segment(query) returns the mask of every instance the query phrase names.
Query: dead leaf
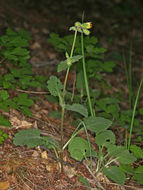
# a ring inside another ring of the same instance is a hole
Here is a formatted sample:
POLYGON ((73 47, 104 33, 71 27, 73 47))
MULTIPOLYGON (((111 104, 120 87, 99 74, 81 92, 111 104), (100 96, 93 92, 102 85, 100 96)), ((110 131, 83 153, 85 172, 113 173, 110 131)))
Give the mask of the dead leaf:
POLYGON ((39 153, 36 151, 34 151, 32 155, 32 157, 37 158, 39 157, 39 153))
POLYGON ((64 169, 66 175, 70 178, 71 178, 76 175, 76 172, 74 168, 69 166, 65 166, 64 169))
POLYGON ((15 116, 15 117, 10 118, 10 121, 13 127, 17 128, 15 129, 22 128, 30 128, 33 124, 24 120, 19 120, 18 117, 15 116))
POLYGON ((41 157, 44 159, 48 159, 47 151, 43 151, 42 153, 41 151, 41 157))
POLYGON ((5 182, 0 182, 0 190, 4 190, 8 189, 8 185, 9 186, 7 181, 3 181, 5 182))
POLYGON ((41 46, 38 42, 34 42, 31 46, 31 48, 32 50, 41 48, 41 46))

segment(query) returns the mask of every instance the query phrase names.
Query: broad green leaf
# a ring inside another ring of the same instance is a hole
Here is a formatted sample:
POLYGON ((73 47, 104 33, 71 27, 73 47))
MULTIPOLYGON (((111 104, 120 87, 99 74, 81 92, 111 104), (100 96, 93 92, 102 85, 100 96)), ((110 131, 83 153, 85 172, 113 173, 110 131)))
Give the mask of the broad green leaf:
POLYGON ((135 174, 132 179, 137 181, 139 184, 143 185, 143 173, 135 173, 135 174))
POLYGON ((0 116, 0 126, 11 127, 11 125, 10 121, 6 118, 4 118, 1 114, 0 116))
POLYGON ((49 80, 48 81, 48 86, 47 86, 51 94, 51 95, 55 96, 59 96, 59 92, 60 94, 62 89, 63 89, 63 85, 59 79, 55 76, 51 76, 49 80))
POLYGON ((117 156, 118 160, 121 164, 132 164, 135 160, 136 162, 136 157, 135 157, 127 150, 125 150, 125 151, 121 153, 117 156))
POLYGON ((143 159, 143 151, 140 147, 135 145, 131 145, 130 148, 131 151, 136 158, 143 159))
POLYGON ((106 147, 106 142, 111 142, 109 143, 115 144, 115 137, 114 133, 110 130, 106 130, 104 131, 103 131, 97 134, 96 138, 95 136, 95 141, 98 146, 104 146, 105 145, 106 147))
POLYGON ((122 146, 110 145, 109 145, 107 149, 107 151, 109 155, 109 156, 113 156, 117 158, 118 161, 122 164, 129 164, 133 163, 136 159, 126 148, 122 146))
POLYGON ((76 137, 69 143, 68 150, 70 153, 71 157, 78 161, 82 161, 82 160, 85 156, 87 151, 89 151, 89 147, 88 142, 84 139, 80 137, 76 137))
POLYGON ((110 168, 105 168, 104 166, 103 170, 102 170, 104 175, 105 175, 115 182, 121 185, 124 185, 126 178, 126 177, 123 171, 121 171, 119 167, 115 166, 111 166, 110 168))
POLYGON ((88 113, 87 108, 80 104, 76 104, 68 105, 69 104, 65 105, 65 108, 68 110, 80 113, 82 115, 85 117, 89 116, 88 115, 88 113))
POLYGON ((133 175, 134 175, 134 169, 130 166, 132 165, 129 165, 121 164, 119 167, 122 171, 128 174, 133 175))
POLYGON ((93 132, 98 133, 99 133, 106 130, 107 129, 112 125, 112 121, 109 120, 101 117, 89 117, 84 119, 87 129, 93 132))
POLYGON ((15 134, 13 143, 18 146, 18 145, 21 146, 27 145, 29 149, 30 148, 37 147, 37 146, 42 145, 43 141, 43 139, 40 135, 40 131, 36 129, 28 129, 26 130, 21 130, 17 133, 15 134))
POLYGON ((135 173, 142 173, 143 175, 143 165, 140 165, 135 171, 135 173))

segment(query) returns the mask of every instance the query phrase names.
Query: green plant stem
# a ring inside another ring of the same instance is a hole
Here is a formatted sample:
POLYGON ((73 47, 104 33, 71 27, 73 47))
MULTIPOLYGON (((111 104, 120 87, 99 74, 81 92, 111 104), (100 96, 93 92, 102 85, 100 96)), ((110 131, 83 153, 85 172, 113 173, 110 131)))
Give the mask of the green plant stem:
MULTIPOLYGON (((63 173, 63 142, 64 136, 63 132, 64 124, 64 120, 65 108, 65 104, 64 106, 65 102, 64 101, 66 89, 67 81, 70 69, 70 65, 67 69, 65 78, 64 82, 64 86, 62 96, 62 109, 61 124, 60 132, 61 136, 61 156, 60 154, 61 162, 61 173, 63 173)), ((70 58, 72 58, 75 45, 77 33, 77 31, 75 31, 73 43, 71 51, 70 58)))
POLYGON ((133 129, 135 114, 137 105, 140 93, 140 92, 142 85, 143 81, 143 77, 140 82, 140 83, 137 93, 134 105, 133 110, 131 122, 129 135, 128 146, 128 150, 130 150, 131 138, 133 129))
POLYGON ((131 110, 134 104, 134 94, 133 90, 132 77, 132 45, 131 43, 129 54, 129 67, 127 64, 124 52, 123 53, 123 61, 125 69, 125 73, 127 82, 128 89, 129 99, 129 101, 130 108, 131 110))
POLYGON ((86 72, 85 57, 84 48, 84 44, 83 33, 81 33, 81 46, 82 54, 83 58, 82 56, 83 68, 84 78, 86 90, 87 96, 88 98, 88 102, 90 110, 91 116, 95 116, 95 113, 94 113, 91 101, 89 89, 88 81, 86 72))
POLYGON ((130 47, 129 61, 129 84, 130 98, 130 106, 132 110, 133 104, 133 92, 132 79, 132 43, 130 47))
POLYGON ((63 147, 63 150, 66 148, 71 141, 77 134, 83 130, 83 128, 81 128, 81 129, 76 132, 77 133, 72 134, 71 138, 69 139, 63 147))

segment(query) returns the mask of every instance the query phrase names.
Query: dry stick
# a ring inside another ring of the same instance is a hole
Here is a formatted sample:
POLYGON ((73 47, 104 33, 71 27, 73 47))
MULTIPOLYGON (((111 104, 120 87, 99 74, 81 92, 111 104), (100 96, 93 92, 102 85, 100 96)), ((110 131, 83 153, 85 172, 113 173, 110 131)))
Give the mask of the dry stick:
MULTIPOLYGON (((18 89, 14 89, 19 92, 23 92, 29 94, 40 94, 42 95, 47 94, 51 94, 48 92, 41 92, 29 91, 18 89)), ((3 90, 5 88, 1 87, 0 86, 0 90, 3 90)))
POLYGON ((91 170, 85 162, 84 160, 83 162, 84 166, 85 166, 94 179, 98 187, 102 189, 103 190, 105 190, 103 186, 101 184, 97 179, 91 170))
MULTIPOLYGON (((32 190, 28 184, 23 180, 21 176, 17 173, 17 175, 20 179, 25 185, 27 187, 31 190, 32 190)), ((32 183, 29 179, 28 181, 30 181, 32 183)), ((27 178, 26 177, 26 179, 27 179, 27 178)), ((33 183, 33 185, 34 185, 34 184, 33 183)))
POLYGON ((41 92, 29 91, 19 89, 15 89, 16 91, 23 92, 30 94, 44 94, 42 95, 47 94, 51 94, 48 92, 41 92))

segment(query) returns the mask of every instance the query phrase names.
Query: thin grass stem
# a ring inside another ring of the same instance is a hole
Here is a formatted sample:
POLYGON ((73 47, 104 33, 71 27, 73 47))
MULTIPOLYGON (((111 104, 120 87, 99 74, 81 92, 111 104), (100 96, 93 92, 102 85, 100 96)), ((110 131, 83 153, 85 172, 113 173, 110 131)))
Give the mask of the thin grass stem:
MULTIPOLYGON (((70 69, 70 67, 68 67, 66 73, 65 79, 64 81, 64 85, 62 97, 62 109, 61 124, 60 132, 61 138, 61 156, 60 154, 61 162, 61 173, 63 173, 63 145, 64 135, 63 130, 64 126, 64 122, 65 106, 65 96, 67 81, 70 69)), ((77 33, 77 31, 75 31, 73 42, 71 51, 70 56, 70 58, 72 58, 75 46, 76 39, 77 33)))
POLYGON ((134 121, 136 109, 139 97, 141 88, 142 87, 143 79, 143 77, 140 82, 140 83, 137 93, 134 105, 133 110, 131 122, 129 135, 128 146, 128 151, 130 148, 131 142, 131 138, 133 129, 134 121))
POLYGON ((85 57, 84 48, 84 44, 83 33, 81 33, 81 44, 82 56, 83 68, 84 78, 86 90, 88 101, 90 111, 91 115, 91 116, 95 116, 95 112, 93 111, 92 102, 91 104, 91 99, 90 95, 88 82, 86 70, 85 57))

